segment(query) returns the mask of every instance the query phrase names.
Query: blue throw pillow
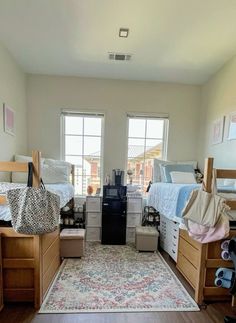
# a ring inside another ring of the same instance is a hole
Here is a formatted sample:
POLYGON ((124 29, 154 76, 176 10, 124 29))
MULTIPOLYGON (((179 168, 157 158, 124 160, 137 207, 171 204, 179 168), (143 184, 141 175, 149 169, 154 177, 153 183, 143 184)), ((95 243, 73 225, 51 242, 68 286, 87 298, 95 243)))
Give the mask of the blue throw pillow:
POLYGON ((165 177, 165 181, 166 183, 170 183, 172 182, 170 172, 174 171, 183 172, 187 172, 195 174, 194 173, 194 169, 192 165, 186 164, 166 164, 168 165, 163 165, 161 166, 165 177))

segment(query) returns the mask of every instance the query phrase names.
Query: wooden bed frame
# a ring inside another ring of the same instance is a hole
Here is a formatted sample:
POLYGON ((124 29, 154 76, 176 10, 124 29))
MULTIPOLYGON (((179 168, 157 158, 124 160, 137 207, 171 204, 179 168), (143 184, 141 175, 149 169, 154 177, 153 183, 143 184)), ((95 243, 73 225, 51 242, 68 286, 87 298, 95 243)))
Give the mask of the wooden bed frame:
MULTIPOLYGON (((3 264, 2 268, 3 274, 3 299, 7 302, 33 302, 36 309, 40 307, 48 289, 60 265, 60 256, 59 251, 60 245, 59 234, 59 230, 48 234, 40 235, 25 235, 16 233, 11 227, 0 227, 2 239, 2 260, 3 264)), ((19 162, 0 162, 0 172, 28 172, 28 164, 19 162)), ((41 154, 37 151, 32 151, 33 169, 33 187, 40 187, 40 162, 41 154)), ((7 200, 2 196, 0 199, 0 204, 4 204, 7 200)))
MULTIPOLYGON (((230 299, 231 295, 228 289, 216 287, 214 284, 216 269, 220 267, 232 268, 233 264, 232 261, 226 261, 221 258, 221 249, 220 245, 223 240, 210 243, 202 244, 192 239, 185 230, 180 230, 179 237, 178 255, 177 262, 177 268, 191 285, 195 291, 195 301, 200 305, 207 301, 225 300, 230 299)), ((208 158, 205 160, 204 179, 205 186, 207 192, 211 192, 212 182, 213 158, 208 158)), ((220 169, 216 169, 216 178, 225 178, 236 179, 236 170, 220 169)), ((236 200, 226 201, 232 210, 236 210, 236 200)), ((236 230, 230 230, 230 236, 226 239, 230 239, 232 236, 236 236, 236 230)), ((234 307, 235 300, 235 296, 232 299, 232 304, 234 307)))

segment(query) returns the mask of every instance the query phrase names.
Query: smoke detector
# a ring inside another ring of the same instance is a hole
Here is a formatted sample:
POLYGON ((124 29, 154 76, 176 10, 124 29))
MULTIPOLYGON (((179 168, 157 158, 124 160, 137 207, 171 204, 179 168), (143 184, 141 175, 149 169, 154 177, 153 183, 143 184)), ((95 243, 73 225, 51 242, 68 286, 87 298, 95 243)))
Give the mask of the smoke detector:
POLYGON ((122 53, 108 52, 108 56, 109 60, 124 61, 130 61, 132 57, 132 55, 131 54, 127 54, 126 52, 126 54, 122 53))

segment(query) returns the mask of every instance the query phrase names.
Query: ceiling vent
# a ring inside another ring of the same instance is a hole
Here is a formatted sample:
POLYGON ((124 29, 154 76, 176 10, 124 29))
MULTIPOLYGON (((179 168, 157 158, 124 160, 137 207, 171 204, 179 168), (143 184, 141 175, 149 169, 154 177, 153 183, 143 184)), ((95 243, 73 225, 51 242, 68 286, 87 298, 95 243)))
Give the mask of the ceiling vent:
POLYGON ((108 55, 109 60, 124 61, 130 61, 132 56, 131 54, 125 54, 121 53, 109 52, 108 55))

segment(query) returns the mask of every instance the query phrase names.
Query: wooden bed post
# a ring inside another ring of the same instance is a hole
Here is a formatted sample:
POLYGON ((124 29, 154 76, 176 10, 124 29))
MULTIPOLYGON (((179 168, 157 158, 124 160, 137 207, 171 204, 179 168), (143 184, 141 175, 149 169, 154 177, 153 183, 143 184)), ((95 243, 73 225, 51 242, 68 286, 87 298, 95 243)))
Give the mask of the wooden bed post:
POLYGON ((204 184, 204 188, 207 192, 211 193, 212 184, 212 180, 213 164, 213 160, 215 160, 211 157, 205 159, 204 174, 204 178, 203 180, 204 184))
POLYGON ((72 165, 71 168, 71 176, 72 178, 71 183, 74 187, 75 181, 75 165, 72 165))
POLYGON ((205 278, 206 274, 206 262, 208 250, 208 244, 201 244, 200 254, 198 262, 197 272, 197 276, 195 292, 195 301, 200 305, 202 305, 203 304, 204 296, 205 278))
POLYGON ((41 167, 40 163, 41 157, 41 153, 38 151, 32 151, 32 158, 34 170, 33 173, 33 187, 40 187, 41 177, 41 167))

